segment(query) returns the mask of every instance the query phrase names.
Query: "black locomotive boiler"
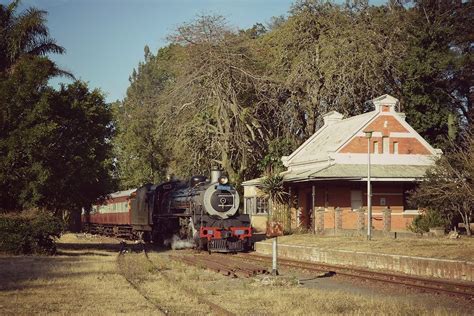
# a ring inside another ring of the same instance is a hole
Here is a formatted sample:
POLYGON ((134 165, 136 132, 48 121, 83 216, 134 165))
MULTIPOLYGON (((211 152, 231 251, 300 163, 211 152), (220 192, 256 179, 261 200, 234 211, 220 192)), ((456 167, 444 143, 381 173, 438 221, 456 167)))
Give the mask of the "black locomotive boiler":
POLYGON ((228 178, 220 175, 219 171, 212 171, 211 179, 201 176, 194 176, 188 181, 170 181, 156 185, 148 184, 137 189, 131 199, 130 213, 133 230, 142 232, 145 239, 151 239, 156 242, 160 242, 176 234, 181 239, 193 241, 196 247, 211 252, 233 252, 249 250, 252 246, 252 230, 249 216, 245 214, 238 214, 240 201, 238 192, 228 182, 228 178))

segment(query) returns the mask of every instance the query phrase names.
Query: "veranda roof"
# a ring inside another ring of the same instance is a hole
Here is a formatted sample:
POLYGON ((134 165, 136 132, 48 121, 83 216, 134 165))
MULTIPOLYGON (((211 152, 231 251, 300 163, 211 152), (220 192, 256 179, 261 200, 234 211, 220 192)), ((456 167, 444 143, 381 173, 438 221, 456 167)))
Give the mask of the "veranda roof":
MULTIPOLYGON (((330 179, 334 180, 341 179, 346 179, 357 180, 367 178, 367 165, 355 164, 335 164, 317 169, 313 168, 304 170, 297 170, 282 174, 285 182, 293 182, 330 179)), ((406 180, 416 180, 424 177, 426 170, 431 166, 423 165, 371 165, 371 177, 375 179, 397 179, 401 181, 406 180)))

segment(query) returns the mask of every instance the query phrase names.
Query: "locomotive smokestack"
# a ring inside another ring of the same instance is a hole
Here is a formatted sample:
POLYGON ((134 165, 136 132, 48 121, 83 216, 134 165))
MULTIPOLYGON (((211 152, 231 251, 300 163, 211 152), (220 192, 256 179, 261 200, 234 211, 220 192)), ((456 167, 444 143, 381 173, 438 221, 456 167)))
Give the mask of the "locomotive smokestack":
POLYGON ((221 170, 217 168, 213 168, 212 170, 211 168, 211 174, 210 183, 214 183, 218 182, 219 177, 222 175, 222 170, 221 170))

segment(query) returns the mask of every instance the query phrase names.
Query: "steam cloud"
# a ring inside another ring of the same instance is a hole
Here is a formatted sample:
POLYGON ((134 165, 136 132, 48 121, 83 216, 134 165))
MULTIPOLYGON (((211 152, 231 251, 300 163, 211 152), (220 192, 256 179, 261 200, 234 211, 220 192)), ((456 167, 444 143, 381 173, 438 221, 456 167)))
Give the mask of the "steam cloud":
POLYGON ((166 239, 163 243, 167 246, 171 245, 171 248, 174 250, 190 248, 192 248, 194 247, 194 243, 192 241, 185 239, 180 239, 177 235, 173 235, 172 238, 166 239))

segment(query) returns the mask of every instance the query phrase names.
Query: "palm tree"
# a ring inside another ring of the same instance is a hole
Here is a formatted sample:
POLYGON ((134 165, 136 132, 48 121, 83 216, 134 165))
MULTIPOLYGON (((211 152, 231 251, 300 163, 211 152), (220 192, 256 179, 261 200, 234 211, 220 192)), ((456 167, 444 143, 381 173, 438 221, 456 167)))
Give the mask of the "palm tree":
MULTIPOLYGON (((46 25, 46 18, 47 12, 43 10, 39 10, 35 8, 29 8, 20 13, 16 13, 21 0, 14 0, 8 5, 4 5, 0 4, 0 73, 14 71, 15 67, 19 60, 26 57, 35 57, 39 56, 46 57, 47 54, 52 53, 62 54, 66 51, 64 48, 56 44, 55 40, 49 37, 49 31, 46 25)), ((58 68, 53 62, 48 59, 52 64, 50 76, 64 75, 73 78, 72 74, 58 68)))

